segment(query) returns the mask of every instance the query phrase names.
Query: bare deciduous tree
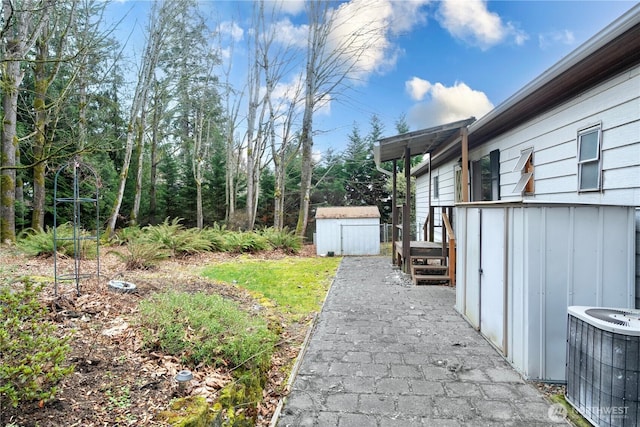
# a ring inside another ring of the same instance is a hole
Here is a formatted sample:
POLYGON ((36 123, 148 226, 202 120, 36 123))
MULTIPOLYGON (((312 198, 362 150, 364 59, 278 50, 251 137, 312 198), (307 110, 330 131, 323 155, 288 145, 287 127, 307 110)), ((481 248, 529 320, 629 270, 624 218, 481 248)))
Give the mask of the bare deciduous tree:
POLYGON ((300 207, 296 229, 297 235, 304 236, 307 227, 313 167, 313 114, 325 102, 339 94, 337 90, 348 89, 347 82, 358 75, 361 65, 360 60, 367 55, 367 50, 383 34, 378 25, 372 22, 362 22, 354 19, 356 11, 352 11, 350 16, 338 13, 339 9, 333 8, 331 2, 320 0, 307 1, 308 33, 305 73, 305 101, 301 132, 301 162, 300 207), (342 37, 335 37, 338 33, 342 37))
MULTIPOLYGON (((105 231, 108 238, 114 233, 122 202, 136 135, 136 128, 141 112, 146 108, 149 91, 154 81, 154 75, 169 25, 174 6, 169 2, 160 4, 156 1, 152 8, 147 31, 147 40, 130 111, 126 139, 124 160, 121 168, 118 189, 105 231)), ((146 123, 140 123, 139 125, 143 130, 146 123)))

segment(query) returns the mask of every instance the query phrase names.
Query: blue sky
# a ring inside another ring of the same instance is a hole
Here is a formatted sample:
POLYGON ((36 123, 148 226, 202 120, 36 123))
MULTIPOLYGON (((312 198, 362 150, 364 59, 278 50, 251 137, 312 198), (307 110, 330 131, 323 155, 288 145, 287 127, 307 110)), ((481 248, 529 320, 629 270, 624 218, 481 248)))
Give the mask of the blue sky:
MULTIPOLYGON (((359 81, 350 85, 353 89, 336 94, 315 116, 315 129, 321 132, 315 139, 315 150, 322 152, 331 147, 339 151, 345 147, 354 123, 358 124, 362 134, 368 132, 371 114, 377 114, 383 123, 385 136, 396 134, 394 122, 404 114, 412 131, 472 116, 479 118, 503 101, 638 3, 627 1, 498 1, 464 0, 431 1, 423 0, 352 0, 341 4, 341 13, 358 12, 346 22, 354 26, 366 21, 388 24, 388 30, 377 35, 367 62, 362 68, 359 81)), ((244 40, 250 32, 248 22, 251 15, 251 3, 247 1, 209 1, 203 3, 209 11, 215 24, 222 32, 235 37, 234 78, 240 84, 245 77, 244 40)), ((303 39, 305 22, 304 3, 298 0, 291 0, 283 2, 283 12, 276 21, 283 43, 287 36, 298 43, 303 39)), ((127 19, 129 29, 134 16, 143 21, 150 2, 142 1, 128 1, 118 5, 121 11, 132 7, 133 12, 127 19)), ((132 43, 129 49, 141 51, 132 43)))

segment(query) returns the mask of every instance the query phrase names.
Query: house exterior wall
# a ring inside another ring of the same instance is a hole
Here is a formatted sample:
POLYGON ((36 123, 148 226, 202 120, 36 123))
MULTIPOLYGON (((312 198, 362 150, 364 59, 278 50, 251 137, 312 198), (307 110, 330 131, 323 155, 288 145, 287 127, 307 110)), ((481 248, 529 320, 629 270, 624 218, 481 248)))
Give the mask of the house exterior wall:
MULTIPOLYGON (((455 202, 455 188, 454 169, 455 165, 452 163, 439 167, 433 168, 431 175, 431 187, 430 184, 430 178, 428 173, 417 177, 415 182, 416 188, 416 201, 415 199, 416 223, 418 240, 424 240, 424 227, 429 211, 429 193, 430 189, 434 194, 433 183, 433 179, 437 177, 439 186, 438 193, 438 197, 432 194, 431 202, 432 206, 453 206, 455 202)), ((438 242, 442 242, 442 228, 435 228, 434 233, 434 241, 438 242)), ((435 225, 441 225, 441 211, 436 209, 435 216, 435 225)), ((453 226, 455 227, 455 217, 453 226)))
MULTIPOLYGON (((493 343, 505 352, 507 359, 528 378, 564 382, 565 334, 566 310, 569 305, 581 305, 640 308, 640 65, 608 80, 573 99, 471 150, 468 159, 474 162, 496 149, 500 151, 500 203, 461 204, 456 210, 457 272, 457 308, 474 325, 483 328, 482 286, 491 286, 481 282, 477 271, 484 270, 479 235, 488 233, 483 227, 483 214, 495 209, 505 209, 506 236, 498 229, 491 234, 506 238, 506 256, 495 258, 504 260, 505 283, 506 315, 505 330, 489 331, 488 340, 504 337, 504 343, 493 343), (578 130, 600 123, 602 131, 601 149, 602 191, 578 192, 578 130), (514 190, 522 171, 513 171, 523 149, 533 147, 534 189, 532 194, 514 194, 514 190)), ((453 169, 454 161, 437 165, 433 169, 453 169)))
POLYGON ((321 219, 316 219, 316 250, 318 255, 325 255, 331 251, 338 255, 378 255, 380 252, 380 223, 379 218, 323 218, 321 219))
POLYGON ((416 223, 416 234, 417 240, 424 240, 424 227, 429 211, 429 175, 427 174, 416 178, 415 183, 415 201, 416 223))
MULTIPOLYGON (((500 152, 500 201, 546 202, 632 206, 639 208, 636 212, 636 254, 634 262, 636 266, 635 282, 637 299, 635 305, 640 308, 640 65, 612 78, 584 93, 579 97, 557 107, 469 152, 470 161, 478 160, 497 148, 500 152), (602 192, 578 192, 577 133, 579 129, 598 123, 602 123, 602 192), (530 195, 513 194, 513 190, 521 175, 521 171, 513 171, 522 150, 533 146, 534 184, 534 193, 530 195)), ((454 204, 455 195, 446 191, 438 200, 431 200, 434 206, 454 204)), ((455 161, 434 166, 434 173, 454 170, 455 161)), ((416 178, 416 182, 428 181, 428 174, 416 178)))
POLYGON ((529 200, 554 201, 566 203, 581 203, 640 206, 640 65, 611 79, 576 98, 498 137, 477 149, 470 151, 470 160, 476 160, 495 149, 500 149, 501 200, 529 200), (580 128, 602 123, 602 192, 577 192, 577 133, 580 128), (534 195, 513 194, 513 190, 520 177, 520 171, 513 171, 522 150, 533 146, 534 182, 534 195))

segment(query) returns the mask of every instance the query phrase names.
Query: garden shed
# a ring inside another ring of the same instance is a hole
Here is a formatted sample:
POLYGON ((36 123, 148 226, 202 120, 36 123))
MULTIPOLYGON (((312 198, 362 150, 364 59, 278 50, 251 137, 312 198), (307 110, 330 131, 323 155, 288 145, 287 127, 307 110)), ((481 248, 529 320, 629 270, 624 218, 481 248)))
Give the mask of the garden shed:
POLYGON ((316 250, 318 255, 326 255, 332 252, 336 255, 378 255, 380 251, 380 214, 377 206, 351 206, 347 207, 323 207, 317 208, 315 219, 316 219, 316 250))
POLYGON ((516 369, 529 379, 556 382, 565 382, 567 309, 571 305, 633 308, 635 304, 635 217, 634 207, 580 204, 503 202, 461 204, 456 207, 458 247, 458 280, 456 290, 456 309, 496 347, 516 369))

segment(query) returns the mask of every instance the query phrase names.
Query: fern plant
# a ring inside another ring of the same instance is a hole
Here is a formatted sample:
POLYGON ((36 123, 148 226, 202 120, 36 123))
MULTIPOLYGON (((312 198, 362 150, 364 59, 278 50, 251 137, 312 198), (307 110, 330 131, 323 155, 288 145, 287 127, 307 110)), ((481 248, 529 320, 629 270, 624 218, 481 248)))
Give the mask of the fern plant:
POLYGON ((155 244, 142 240, 144 239, 138 239, 132 240, 127 243, 125 252, 113 250, 106 253, 113 254, 125 263, 125 268, 128 270, 145 270, 153 268, 160 261, 169 257, 169 255, 166 249, 160 248, 155 244))
POLYGON ((202 237, 206 239, 209 243, 211 251, 220 252, 225 252, 229 250, 226 237, 230 233, 223 227, 221 227, 216 224, 212 227, 207 227, 203 229, 201 233, 202 237))
POLYGON ((302 247, 302 239, 292 231, 285 227, 283 230, 278 230, 273 227, 269 227, 262 230, 260 233, 267 241, 273 249, 279 249, 289 253, 298 253, 302 247))
MULTIPOLYGON (((35 230, 31 228, 23 230, 19 235, 16 243, 19 249, 25 254, 29 256, 53 256, 54 252, 54 228, 48 227, 43 231, 35 230)), ((59 255, 70 256, 74 256, 74 232, 72 223, 66 223, 58 226, 55 230, 55 234, 57 239, 56 248, 59 255)), ((81 229, 76 237, 80 238, 80 256, 84 258, 90 258, 95 256, 95 242, 90 240, 85 240, 81 238, 89 234, 81 229)))
POLYGON ((169 250, 172 256, 184 255, 207 251, 211 250, 211 243, 201 231, 197 229, 186 229, 180 224, 181 218, 176 218, 169 222, 169 217, 161 224, 153 226, 148 226, 143 229, 143 235, 144 239, 150 242, 158 244, 161 248, 165 248, 169 250))
POLYGON ((259 233, 253 232, 233 232, 225 236, 227 246, 229 251, 239 253, 250 253, 257 252, 269 249, 269 243, 267 239, 259 233))
POLYGON ((131 241, 135 240, 140 238, 142 234, 142 229, 137 225, 135 226, 130 226, 119 230, 113 235, 112 239, 112 243, 116 245, 124 245, 131 241))

